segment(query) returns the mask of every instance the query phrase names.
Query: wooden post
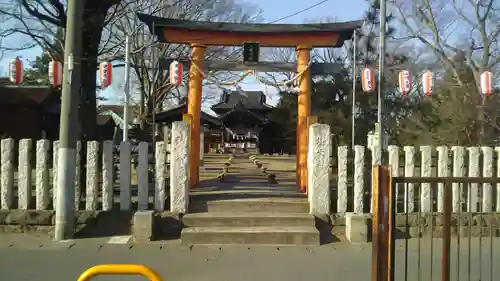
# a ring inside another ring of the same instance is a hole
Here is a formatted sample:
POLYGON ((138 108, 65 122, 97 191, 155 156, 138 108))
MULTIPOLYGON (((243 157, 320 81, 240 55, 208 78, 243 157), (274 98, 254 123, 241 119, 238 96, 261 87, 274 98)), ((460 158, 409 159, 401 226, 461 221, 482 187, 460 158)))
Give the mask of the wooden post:
POLYGON ((395 195, 391 188, 392 184, 390 170, 388 167, 378 165, 373 166, 372 181, 373 187, 372 192, 372 204, 373 208, 372 223, 372 281, 392 281, 394 272, 394 220, 395 195))
POLYGON ((300 45, 296 47, 297 59, 297 72, 302 74, 298 79, 299 94, 298 95, 298 105, 297 128, 297 138, 298 176, 298 183, 301 190, 307 192, 307 165, 308 143, 308 117, 310 114, 310 104, 312 88, 312 84, 311 73, 309 67, 311 46, 304 45, 300 45))
POLYGON ((200 119, 201 109, 202 89, 203 73, 201 72, 204 68, 204 57, 205 45, 193 44, 191 46, 192 50, 191 55, 192 62, 190 67, 189 74, 188 103, 188 109, 187 113, 191 115, 190 132, 190 138, 189 157, 190 165, 189 169, 190 173, 189 177, 190 179, 190 186, 193 187, 198 183, 199 177, 199 167, 200 161, 199 157, 200 149, 200 119))

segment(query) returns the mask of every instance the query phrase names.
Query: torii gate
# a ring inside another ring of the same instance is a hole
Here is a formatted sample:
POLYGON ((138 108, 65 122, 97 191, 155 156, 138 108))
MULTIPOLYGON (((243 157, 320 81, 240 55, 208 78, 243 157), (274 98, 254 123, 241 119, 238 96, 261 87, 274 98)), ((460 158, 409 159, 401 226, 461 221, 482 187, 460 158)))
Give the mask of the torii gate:
MULTIPOLYGON (((143 14, 138 14, 138 18, 149 27, 150 31, 156 35, 161 43, 188 44, 192 47, 191 56, 191 63, 189 69, 188 96, 188 113, 191 117, 189 158, 190 172, 190 185, 194 186, 199 182, 200 149, 196 149, 200 146, 200 119, 203 75, 201 71, 205 68, 204 53, 206 46, 214 45, 219 46, 241 46, 249 42, 255 42, 264 47, 291 47, 296 48, 297 58, 296 71, 302 74, 298 80, 299 92, 298 96, 297 143, 297 183, 302 191, 306 191, 307 179, 308 127, 310 112, 310 105, 312 82, 310 64, 310 52, 312 48, 329 48, 342 46, 345 40, 351 39, 353 32, 361 27, 363 21, 357 21, 338 23, 304 24, 250 24, 194 21, 164 18, 143 14)), ((269 68, 269 63, 265 66, 269 68)))

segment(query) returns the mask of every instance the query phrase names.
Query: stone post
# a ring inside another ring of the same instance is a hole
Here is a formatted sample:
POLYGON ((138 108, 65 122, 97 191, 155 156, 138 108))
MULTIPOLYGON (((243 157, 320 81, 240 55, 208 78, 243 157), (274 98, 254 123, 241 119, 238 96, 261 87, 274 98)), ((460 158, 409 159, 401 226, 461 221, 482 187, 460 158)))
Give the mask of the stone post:
POLYGON ((166 147, 167 142, 157 142, 155 152, 155 187, 154 206, 155 210, 160 212, 164 211, 165 207, 166 191, 165 184, 166 186, 166 156, 167 154, 166 147))
MULTIPOLYGON (((493 176, 494 169, 493 168, 493 147, 483 147, 481 148, 483 155, 483 167, 482 176, 488 178, 493 176)), ((492 185, 488 183, 484 183, 482 190, 482 207, 481 212, 492 212, 492 204, 493 200, 492 195, 492 185)))
POLYGON ((19 209, 24 210, 29 209, 31 203, 32 195, 32 180, 31 173, 32 175, 31 161, 32 139, 21 139, 19 143, 18 169, 18 205, 19 209))
MULTIPOLYGON (((394 145, 390 145, 389 147, 388 145, 388 162, 391 169, 391 174, 394 178, 399 176, 399 147, 394 145)), ((399 190, 401 185, 396 183, 395 188, 395 198, 399 198, 399 190)), ((398 204, 395 204, 394 207, 396 209, 396 213, 398 210, 398 204)))
MULTIPOLYGON (((465 148, 461 146, 452 146, 453 156, 453 169, 452 173, 453 177, 461 177, 465 176, 465 148)), ((463 193, 463 184, 459 183, 452 183, 452 200, 453 212, 457 212, 461 211, 461 206, 463 203, 462 199, 463 193)))
POLYGON ((85 209, 90 211, 97 210, 98 199, 99 195, 98 193, 99 181, 99 169, 98 165, 99 149, 99 142, 95 141, 88 141, 87 144, 87 148, 86 171, 87 169, 86 178, 86 196, 85 209))
POLYGON ((364 183, 365 161, 365 150, 364 146, 356 145, 354 148, 354 197, 354 213, 360 214, 363 213, 364 201, 364 183))
MULTIPOLYGON (((411 146, 404 146, 403 151, 404 149, 405 155, 405 164, 404 177, 414 177, 415 169, 415 147, 411 146)), ((414 190, 415 184, 405 184, 405 198, 404 209, 405 213, 410 213, 414 212, 414 190)))
POLYGON ((125 211, 131 209, 131 142, 122 142, 120 145, 120 154, 119 152, 120 160, 119 166, 120 168, 119 172, 120 174, 120 209, 125 211))
MULTIPOLYGON (((479 147, 468 147, 467 149, 469 153, 469 160, 468 177, 479 177, 480 173, 480 168, 479 164, 480 152, 479 147)), ((468 189, 467 206, 467 212, 477 212, 477 210, 479 199, 479 192, 477 183, 472 183, 468 189)))
POLYGON ((0 199, 1 197, 0 205, 2 210, 8 210, 13 208, 14 198, 14 146, 14 140, 10 138, 6 139, 1 139, 1 169, 0 174, 1 178, 0 185, 0 199))
POLYGON ((172 123, 171 159, 170 168, 170 201, 171 211, 177 213, 185 213, 188 211, 189 197, 189 134, 190 130, 188 122, 178 121, 172 123))
POLYGON ((347 173, 348 165, 347 167, 348 151, 348 146, 339 146, 338 149, 338 166, 337 164, 338 169, 337 173, 338 177, 337 190, 337 213, 344 214, 347 210, 348 193, 347 186, 347 173))
MULTIPOLYGON (((448 147, 444 146, 439 146, 438 148, 437 146, 438 156, 438 162, 437 173, 438 177, 449 177, 449 152, 448 147)), ((451 188, 450 187, 446 187, 443 183, 439 183, 438 185, 437 204, 437 211, 439 212, 443 212, 444 208, 445 190, 443 189, 447 188, 451 188)))
MULTIPOLYGON (((79 210, 80 206, 81 196, 80 188, 81 184, 80 172, 82 167, 81 168, 81 163, 80 159, 81 155, 80 151, 82 150, 82 143, 81 141, 77 141, 76 154, 76 159, 75 170, 76 168, 75 175, 75 195, 74 200, 75 210, 79 210)), ((56 192, 57 194, 57 190, 56 188, 56 192)), ((64 167, 59 167, 62 168, 64 167)))
MULTIPOLYGON (((432 146, 420 146, 421 158, 421 177, 432 177, 432 146)), ((432 205, 432 201, 433 197, 430 183, 421 183, 420 200, 420 210, 423 212, 433 212, 432 205)))
POLYGON ((309 132, 309 141, 307 165, 307 169, 308 173, 307 178, 308 194, 310 206, 310 213, 317 215, 326 215, 330 213, 330 180, 329 165, 331 154, 331 149, 330 126, 325 124, 317 124, 310 125, 309 132))
POLYGON ((148 209, 149 199, 149 176, 148 178, 149 170, 149 159, 148 142, 140 142, 138 149, 138 164, 137 168, 138 188, 138 211, 144 211, 148 209))
POLYGON ((114 198, 114 174, 113 151, 113 141, 104 141, 103 145, 102 176, 102 210, 111 210, 113 206, 114 198))
POLYGON ((55 211, 56 201, 57 189, 58 173, 58 169, 59 149, 59 141, 55 141, 53 142, 52 163, 52 192, 53 204, 53 208, 55 211))
POLYGON ((36 210, 47 210, 49 206, 49 173, 48 169, 49 159, 50 141, 46 140, 38 140, 36 143, 36 173, 35 177, 36 187, 36 210))

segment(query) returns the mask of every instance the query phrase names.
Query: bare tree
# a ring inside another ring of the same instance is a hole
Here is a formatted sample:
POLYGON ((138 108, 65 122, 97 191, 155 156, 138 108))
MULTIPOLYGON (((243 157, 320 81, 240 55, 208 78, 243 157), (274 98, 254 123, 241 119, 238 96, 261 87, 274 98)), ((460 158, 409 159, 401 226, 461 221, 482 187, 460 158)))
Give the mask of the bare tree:
MULTIPOLYGON (((207 21, 240 22, 248 22, 259 18, 261 12, 255 6, 239 4, 232 0, 224 1, 211 0, 207 1, 196 0, 178 1, 171 3, 159 0, 143 0, 139 1, 125 0, 119 5, 121 11, 127 11, 105 28, 105 38, 101 44, 103 46, 113 46, 113 52, 103 53, 103 58, 123 60, 125 53, 125 37, 129 36, 131 43, 131 58, 133 79, 139 85, 140 93, 140 109, 139 118, 144 122, 147 115, 151 113, 154 107, 160 111, 165 104, 174 104, 180 101, 185 95, 185 86, 178 89, 171 88, 167 71, 160 68, 160 60, 167 58, 185 58, 190 56, 190 49, 188 45, 158 43, 143 24, 136 17, 137 12, 155 15, 161 17, 190 20, 207 21)), ((206 58, 221 59, 227 57, 231 50, 227 47, 209 46, 206 50, 206 58)), ((212 98, 205 92, 204 99, 212 98)), ((187 81, 187 75, 183 81, 187 81)))
MULTIPOLYGON (((457 95, 461 95, 460 99, 465 99, 469 101, 461 104, 468 106, 467 110, 477 112, 476 120, 470 120, 469 127, 475 122, 479 125, 476 131, 477 135, 474 139, 482 145, 488 127, 496 127, 496 124, 490 124, 489 120, 498 119, 493 116, 489 116, 489 112, 487 99, 480 91, 480 74, 487 70, 498 70, 500 63, 500 52, 499 37, 500 33, 499 16, 500 3, 494 0, 438 1, 423 0, 411 1, 396 0, 392 4, 397 17, 405 28, 401 31, 401 37, 422 43, 440 62, 443 67, 434 70, 443 70, 452 74, 446 85, 441 84, 441 86, 451 87, 457 95)), ((441 107, 435 106, 436 111, 441 107)))

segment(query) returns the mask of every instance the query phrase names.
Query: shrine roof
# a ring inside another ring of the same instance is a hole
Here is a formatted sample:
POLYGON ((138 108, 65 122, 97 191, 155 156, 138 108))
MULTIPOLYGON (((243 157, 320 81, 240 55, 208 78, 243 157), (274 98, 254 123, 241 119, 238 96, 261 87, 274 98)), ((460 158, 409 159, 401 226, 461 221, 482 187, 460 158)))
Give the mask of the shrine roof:
POLYGON ((228 102, 221 102, 214 104, 211 108, 215 111, 218 109, 230 109, 241 103, 244 106, 249 109, 261 109, 270 108, 270 105, 261 103, 261 97, 265 94, 260 91, 245 91, 246 96, 242 95, 239 91, 233 91, 229 93, 228 102))
MULTIPOLYGON (((169 109, 159 112, 155 113, 155 122, 161 122, 170 123, 176 121, 182 121, 182 115, 187 112, 187 103, 183 103, 179 105, 169 109)), ((221 126, 222 124, 219 118, 213 116, 201 110, 200 117, 201 123, 214 126, 221 126)), ((152 119, 152 115, 148 115, 148 119, 152 119)))

